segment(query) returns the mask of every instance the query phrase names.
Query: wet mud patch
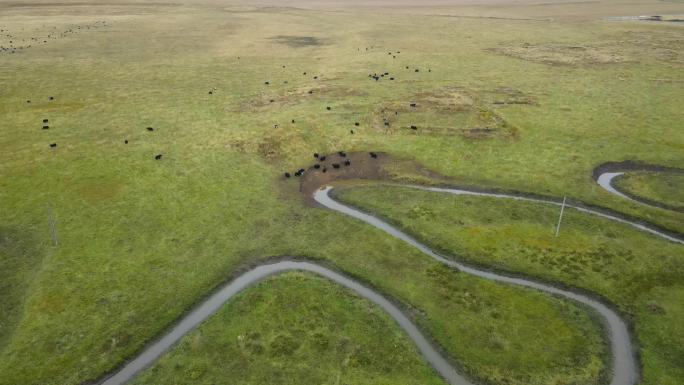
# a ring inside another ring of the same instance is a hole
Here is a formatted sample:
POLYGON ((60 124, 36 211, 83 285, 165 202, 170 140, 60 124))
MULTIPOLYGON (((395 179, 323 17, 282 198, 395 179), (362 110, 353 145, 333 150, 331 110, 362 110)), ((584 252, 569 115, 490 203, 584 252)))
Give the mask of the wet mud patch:
POLYGON ((328 45, 329 43, 328 39, 320 38, 312 36, 283 35, 280 35, 269 38, 276 43, 286 45, 293 48, 300 48, 320 46, 328 45))
POLYGON ((321 154, 326 159, 313 162, 308 166, 300 180, 300 190, 304 195, 309 203, 314 204, 313 193, 320 188, 333 183, 337 185, 344 184, 344 181, 353 181, 356 186, 359 180, 384 180, 397 182, 404 181, 419 181, 428 184, 447 182, 447 178, 437 173, 427 169, 413 160, 399 159, 393 157, 389 154, 381 152, 355 152, 345 153, 343 157, 339 153, 321 154), (350 165, 345 165, 345 161, 349 161, 350 165), (334 167, 336 163, 340 168, 334 167))
POLYGON ((582 44, 560 44, 556 43, 538 44, 522 43, 524 44, 499 47, 486 49, 486 51, 523 60, 541 63, 551 65, 574 66, 591 65, 600 65, 620 63, 626 61, 625 57, 617 51, 607 47, 582 44))

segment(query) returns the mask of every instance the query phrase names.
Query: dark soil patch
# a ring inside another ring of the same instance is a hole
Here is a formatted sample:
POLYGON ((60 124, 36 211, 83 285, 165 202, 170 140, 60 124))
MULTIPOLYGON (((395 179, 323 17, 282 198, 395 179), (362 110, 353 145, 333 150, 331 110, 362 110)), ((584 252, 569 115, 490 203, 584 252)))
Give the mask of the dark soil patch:
POLYGON ((328 45, 327 40, 311 36, 304 36, 282 35, 278 35, 270 38, 277 43, 286 45, 294 48, 298 48, 314 46, 319 46, 328 45))

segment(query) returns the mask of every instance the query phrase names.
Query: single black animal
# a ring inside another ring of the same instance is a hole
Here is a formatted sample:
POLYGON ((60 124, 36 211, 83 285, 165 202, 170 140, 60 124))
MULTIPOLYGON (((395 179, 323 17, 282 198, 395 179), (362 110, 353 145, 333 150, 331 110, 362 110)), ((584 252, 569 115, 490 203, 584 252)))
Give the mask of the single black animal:
POLYGON ((49 129, 49 126, 47 125, 43 125, 42 128, 44 130, 49 129))
POLYGON ((48 123, 48 119, 43 119, 43 123, 48 123))
POLYGON ((269 81, 267 81, 263 84, 268 85, 270 84, 269 81))
POLYGON ((376 159, 377 159, 378 155, 376 153, 372 152, 368 153, 370 154, 371 158, 376 159))
POLYGON ((416 103, 412 103, 411 102, 410 107, 416 107, 416 103))
POLYGON ((293 118, 291 122, 292 123, 293 123, 294 125, 295 121, 293 118))
POLYGON ((319 158, 319 154, 317 153, 315 153, 313 154, 314 158, 319 158))
POLYGON ((350 160, 346 160, 344 163, 345 166, 349 166, 351 165, 351 161, 350 160))
POLYGON ((414 130, 417 130, 417 126, 413 125, 412 124, 410 128, 414 130))
POLYGON ((213 91, 209 91, 208 94, 211 95, 213 94, 213 91))
POLYGON ((332 164, 333 168, 338 169, 340 168, 340 164, 334 163, 332 164))
POLYGON ((159 154, 155 156, 155 160, 161 160, 162 156, 162 154, 159 154))
POLYGON ((353 134, 354 134, 354 130, 350 130, 350 133, 353 134))
POLYGON ((30 103, 31 103, 31 100, 28 100, 25 102, 30 103))
POLYGON ((129 142, 127 139, 123 142, 126 144, 130 143, 129 142))
POLYGON ((340 157, 346 157, 347 154, 343 151, 339 151, 338 153, 340 157))
POLYGON ((292 175, 288 172, 285 172, 284 175, 286 178, 290 178, 291 176, 292 175))
POLYGON ((327 172, 327 169, 324 167, 323 166, 322 172, 325 173, 327 172))
POLYGON ((360 124, 359 122, 355 122, 354 125, 358 127, 360 124))
POLYGON ((146 127, 147 131, 151 132, 155 130, 154 129, 153 127, 147 127, 147 129, 146 127))
POLYGON ((329 106, 325 108, 329 111, 331 110, 331 107, 329 106))
POLYGON ((326 156, 322 156, 318 159, 321 161, 325 161, 326 160, 326 156))
POLYGON ((50 100, 54 100, 54 97, 53 96, 49 96, 48 100, 49 99, 50 100))
POLYGON ((49 145, 52 149, 53 148, 57 147, 57 144, 56 143, 52 143, 49 145))
POLYGON ((314 169, 320 169, 320 164, 316 164, 312 167, 314 167, 314 169))

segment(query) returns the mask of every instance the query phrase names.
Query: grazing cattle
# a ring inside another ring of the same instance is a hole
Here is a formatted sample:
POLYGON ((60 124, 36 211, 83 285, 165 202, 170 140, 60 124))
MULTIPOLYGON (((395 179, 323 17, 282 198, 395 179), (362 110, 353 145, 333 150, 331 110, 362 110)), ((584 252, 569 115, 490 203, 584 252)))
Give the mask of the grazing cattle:
POLYGON ((319 158, 319 154, 317 153, 315 153, 313 154, 314 158, 319 158))
POLYGON ((409 69, 409 66, 404 67, 407 69, 409 69))
POLYGON ((147 127, 147 129, 146 127, 147 131, 151 132, 155 130, 154 129, 153 127, 147 127))
POLYGON ((127 139, 123 142, 126 144, 130 143, 129 142, 127 139))
POLYGON ((28 100, 25 102, 30 103, 31 103, 31 100, 28 100))
POLYGON ((292 118, 291 123, 293 123, 294 125, 295 121, 294 118, 293 120, 292 118))
POLYGON ((279 126, 278 124, 275 124, 274 127, 275 128, 277 129, 279 126))
POLYGON ((48 123, 49 120, 47 119, 43 119, 43 123, 48 123))
POLYGON ((304 77, 306 74, 307 76, 307 72, 303 72, 304 77))
POLYGON ((159 154, 155 156, 155 160, 161 160, 162 156, 162 154, 159 154))
POLYGON ((313 90, 309 90, 308 92, 309 94, 313 94, 313 90))
POLYGON ((391 82, 392 81, 396 79, 394 77, 390 77, 391 82))
POLYGON ((327 170, 324 166, 322 169, 323 174, 324 173, 328 172, 327 171, 327 170))
POLYGON ((351 165, 351 161, 350 160, 346 160, 344 163, 345 166, 349 166, 351 165))
POLYGON ((416 107, 416 103, 412 103, 411 102, 410 107, 416 107))
POLYGON ((208 94, 211 95, 213 94, 213 91, 209 91, 208 94))
POLYGON ((418 71, 419 73, 419 69, 415 69, 416 74, 418 71))
POLYGON ((332 164, 333 168, 338 169, 340 168, 340 164, 334 163, 332 164))
POLYGON ((413 125, 411 125, 410 128, 414 130, 417 130, 417 126, 413 125))
POLYGON ((385 120, 384 125, 388 127, 390 126, 390 123, 387 121, 386 122, 385 120))
POLYGON ((52 100, 55 98, 53 96, 49 96, 48 100, 52 100))
POLYGON ((284 174, 285 178, 290 178, 291 176, 292 175, 288 172, 285 172, 284 174))
POLYGON ((372 152, 371 152, 368 154, 372 157, 370 158, 377 159, 378 155, 376 153, 372 152))
POLYGON ((429 69, 428 72, 431 72, 431 69, 429 69))
POLYGON ((326 160, 326 156, 322 156, 318 159, 321 161, 325 161, 326 160))
POLYGON ((298 171, 301 173, 299 174, 304 174, 305 170, 306 169, 300 168, 298 171))
POLYGON ((329 106, 325 108, 329 111, 331 110, 331 107, 329 106))
POLYGON ((274 101, 274 99, 270 99, 270 103, 273 103, 274 101))
POLYGON ((355 122, 354 125, 358 127, 360 124, 359 122, 355 122))
POLYGON ((350 133, 353 134, 354 134, 354 130, 350 130, 350 133))
POLYGON ((42 129, 47 130, 45 129, 49 129, 49 126, 47 125, 43 125, 42 129))
POLYGON ((312 167, 314 167, 314 169, 319 169, 320 168, 320 164, 316 164, 312 167))
POLYGON ((347 154, 343 151, 339 151, 338 153, 340 157, 346 157, 347 154))
POLYGON ((385 72, 384 75, 389 75, 389 72, 385 72))
POLYGON ((52 149, 53 148, 57 147, 57 144, 56 143, 52 143, 49 145, 52 149))
POLYGON ((318 76, 314 76, 313 79, 318 79, 318 76))

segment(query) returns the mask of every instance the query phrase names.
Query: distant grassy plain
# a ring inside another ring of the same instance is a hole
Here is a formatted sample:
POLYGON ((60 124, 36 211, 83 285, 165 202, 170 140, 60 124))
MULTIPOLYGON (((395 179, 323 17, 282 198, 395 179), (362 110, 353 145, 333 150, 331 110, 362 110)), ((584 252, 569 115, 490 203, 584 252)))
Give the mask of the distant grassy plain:
MULTIPOLYGON (((30 6, 0 1, 0 25, 21 40, 107 20, 106 26, 69 35, 14 53, 0 52, 0 307, 0 384, 77 384, 101 375, 129 356, 240 267, 271 256, 294 255, 323 260, 385 292, 418 314, 419 322, 471 376, 495 384, 593 383, 605 377, 602 345, 596 324, 573 305, 533 292, 497 285, 447 271, 402 243, 353 220, 306 205, 296 180, 283 180, 282 172, 311 164, 313 151, 384 151, 419 163, 460 183, 571 197, 624 212, 682 233, 684 214, 651 208, 614 197, 595 185, 590 170, 602 162, 632 159, 675 167, 683 167, 684 133, 676 123, 683 121, 681 83, 684 79, 680 25, 600 21, 612 4, 503 7, 421 7, 312 9, 221 4, 122 4, 30 6), (454 16, 461 12, 469 16, 529 15, 535 21, 454 16), (386 72, 396 79, 375 81, 367 75, 386 72), (42 119, 49 119, 49 129, 42 130, 42 119)), ((683 377, 665 357, 644 360, 644 378, 653 383, 675 383, 683 377)), ((644 357, 665 356, 670 341, 664 336, 641 346, 644 357)), ((623 7, 635 11, 675 9, 682 6, 659 1, 623 7)), ((618 281, 603 272, 592 272, 587 282, 618 281)), ((630 301, 597 286, 596 290, 624 306, 630 301)), ((637 318, 636 327, 657 329, 658 322, 637 318)), ((651 271, 678 274, 671 266, 652 264, 651 271)), ((632 238, 632 233, 618 228, 614 239, 632 238)), ((553 271, 573 270, 565 259, 553 271)), ((539 268, 531 274, 554 278, 539 268)), ((664 288, 668 302, 678 298, 664 288)), ((399 168, 396 178, 411 178, 399 168)), ((16 44, 3 36, 0 45, 16 44)))

